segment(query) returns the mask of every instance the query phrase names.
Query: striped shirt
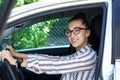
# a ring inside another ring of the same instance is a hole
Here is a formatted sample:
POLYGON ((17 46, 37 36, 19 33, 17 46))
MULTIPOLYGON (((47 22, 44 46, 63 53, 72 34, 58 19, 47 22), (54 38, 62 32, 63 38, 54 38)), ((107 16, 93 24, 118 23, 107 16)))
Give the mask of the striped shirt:
POLYGON ((92 46, 88 45, 86 46, 79 51, 76 52, 71 55, 65 56, 52 56, 41 54, 29 54, 28 56, 27 63, 27 67, 25 67, 29 70, 38 74, 42 73, 51 74, 62 74, 61 80, 94 80, 95 69, 96 65, 96 57, 97 59, 96 52, 90 47, 92 46))

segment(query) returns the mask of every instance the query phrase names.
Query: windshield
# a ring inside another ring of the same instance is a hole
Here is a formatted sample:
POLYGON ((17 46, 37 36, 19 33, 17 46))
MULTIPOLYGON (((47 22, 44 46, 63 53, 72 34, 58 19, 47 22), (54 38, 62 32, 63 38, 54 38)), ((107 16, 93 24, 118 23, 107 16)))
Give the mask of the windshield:
POLYGON ((0 6, 2 2, 2 1, 3 0, 0 0, 0 6))
POLYGON ((4 0, 0 0, 0 19, 1 19, 1 17, 2 13, 1 12, 3 12, 2 10, 3 8, 2 9, 3 5, 2 7, 3 1, 4 0))
POLYGON ((1 34, 3 27, 4 26, 7 19, 12 8, 16 0, 0 0, 0 34, 1 34))
POLYGON ((5 0, 0 0, 0 32, 1 34, 1 29, 3 25, 2 21, 3 21, 4 8, 3 3, 5 0))

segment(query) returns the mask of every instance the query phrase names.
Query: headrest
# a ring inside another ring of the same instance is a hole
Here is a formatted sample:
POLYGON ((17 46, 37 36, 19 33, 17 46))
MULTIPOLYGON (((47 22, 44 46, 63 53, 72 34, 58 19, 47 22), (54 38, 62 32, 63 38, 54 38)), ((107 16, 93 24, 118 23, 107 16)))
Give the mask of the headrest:
POLYGON ((91 26, 90 24, 91 31, 90 42, 93 47, 93 50, 94 48, 97 52, 99 48, 101 34, 102 24, 102 19, 103 15, 98 15, 94 17, 93 18, 91 22, 91 26))

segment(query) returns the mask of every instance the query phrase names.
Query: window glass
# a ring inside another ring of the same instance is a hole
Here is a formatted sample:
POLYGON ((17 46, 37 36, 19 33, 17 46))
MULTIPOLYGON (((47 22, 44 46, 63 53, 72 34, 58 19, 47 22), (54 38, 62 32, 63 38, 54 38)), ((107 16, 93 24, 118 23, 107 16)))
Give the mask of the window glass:
POLYGON ((69 45, 69 42, 67 38, 64 33, 65 33, 65 32, 67 28, 67 23, 70 18, 71 17, 67 17, 63 18, 59 18, 45 21, 36 23, 34 24, 24 28, 17 32, 13 35, 8 36, 4 41, 5 44, 2 45, 4 45, 8 44, 12 46, 16 49, 18 50, 23 49, 36 48, 47 47, 51 47, 62 46, 69 45))
POLYGON ((0 7, 2 3, 2 0, 0 0, 0 7))
MULTIPOLYGON (((0 0, 0 12, 4 12, 2 10, 3 7, 2 4, 3 0, 0 0)), ((2 13, 0 13, 0 20, 2 17, 2 13)), ((0 21, 1 23, 1 19, 0 21)), ((1 25, 1 24, 0 23, 0 25, 1 25)))

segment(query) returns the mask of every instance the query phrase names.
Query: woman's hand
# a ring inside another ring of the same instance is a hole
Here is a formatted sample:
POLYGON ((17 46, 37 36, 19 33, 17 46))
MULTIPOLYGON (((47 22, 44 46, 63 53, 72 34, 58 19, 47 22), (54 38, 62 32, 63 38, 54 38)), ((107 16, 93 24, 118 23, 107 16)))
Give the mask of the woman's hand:
POLYGON ((13 57, 16 57, 17 54, 15 50, 12 46, 7 45, 6 47, 10 52, 13 57))
POLYGON ((11 65, 15 65, 16 61, 15 57, 14 59, 13 56, 9 53, 11 52, 7 50, 3 50, 1 53, 2 58, 2 62, 4 62, 5 59, 7 59, 11 65))
POLYGON ((8 44, 6 47, 10 52, 12 56, 16 58, 20 58, 27 59, 28 57, 28 55, 24 53, 25 54, 21 53, 23 54, 19 53, 18 54, 12 46, 8 46, 8 44))

